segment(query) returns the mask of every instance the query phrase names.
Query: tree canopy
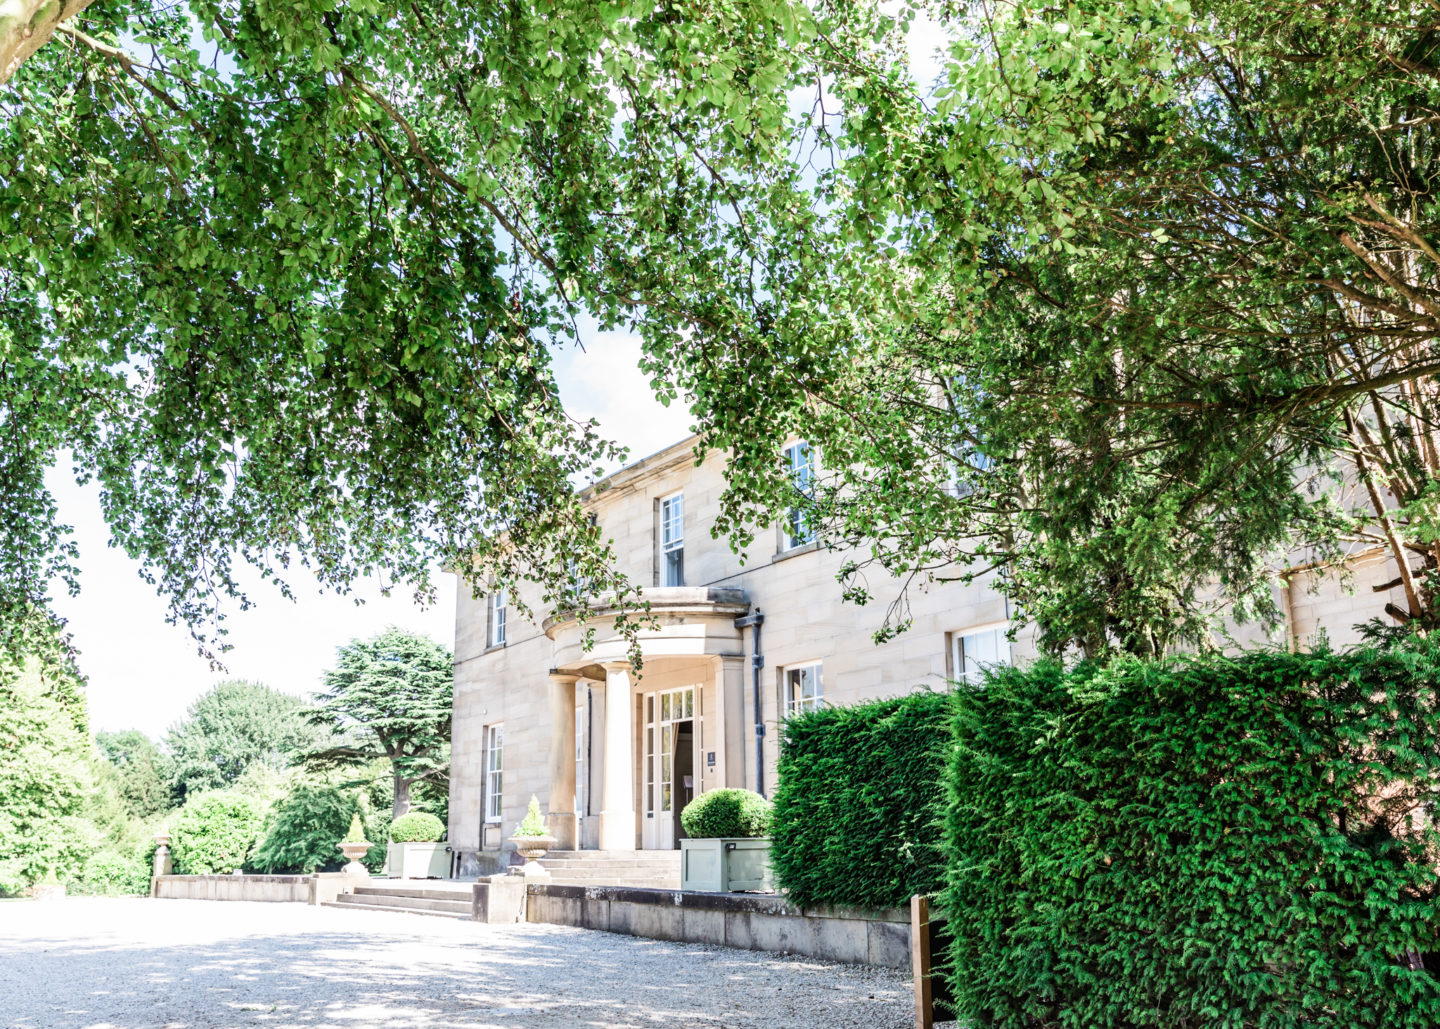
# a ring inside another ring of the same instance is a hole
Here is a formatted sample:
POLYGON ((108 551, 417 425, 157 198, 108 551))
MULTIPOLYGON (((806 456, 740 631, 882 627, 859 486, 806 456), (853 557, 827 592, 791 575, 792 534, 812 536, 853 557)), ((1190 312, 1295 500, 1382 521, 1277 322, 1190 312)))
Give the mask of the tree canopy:
POLYGON ((624 592, 600 530, 582 517, 570 485, 610 451, 560 408, 550 367, 583 315, 640 331, 657 391, 692 404, 702 449, 727 451, 732 475, 716 530, 737 543, 799 500, 829 542, 854 549, 846 584, 854 600, 879 598, 869 566, 895 572, 889 630, 905 626, 905 591, 941 578, 990 575, 1053 650, 1152 652, 1205 639, 1215 616, 1234 608, 1265 613, 1273 574, 1292 560, 1331 561, 1346 545, 1387 547, 1407 603, 1388 612, 1393 625, 1425 628, 1434 620, 1440 555, 1434 427, 1435 208, 1436 32, 1428 5, 1308 0, 1085 0, 994 4, 712 0, 689 9, 643 3, 357 4, 303 8, 198 1, 180 5, 100 4, 70 19, 20 66, 0 100, 0 429, 26 445, 0 449, 0 622, 43 606, 46 581, 73 573, 75 556, 41 476, 63 451, 102 485, 111 531, 202 637, 235 584, 235 554, 282 582, 289 562, 307 562, 329 588, 377 571, 426 588, 434 560, 449 559, 476 583, 532 575, 552 603, 579 581, 624 592), (776 447, 798 434, 817 446, 827 475, 798 499, 776 447), (938 82, 917 82, 906 48, 917 15, 945 40, 938 82))
POLYGON ((96 749, 116 771, 118 792, 131 816, 140 820, 147 820, 167 810, 170 805, 170 778, 167 758, 147 736, 138 730, 125 730, 117 732, 99 732, 95 734, 96 749))
POLYGON ((419 782, 445 780, 448 776, 452 719, 453 659, 451 652, 423 635, 392 627, 367 640, 354 640, 338 649, 336 665, 324 674, 324 689, 307 715, 314 725, 324 728, 336 742, 308 753, 305 763, 313 768, 354 768, 384 757, 389 761, 393 777, 392 819, 410 811, 412 787, 419 782))
POLYGON ((200 696, 187 710, 187 716, 170 729, 165 742, 170 756, 173 796, 177 803, 203 792, 233 786, 252 766, 260 765, 279 770, 293 763, 305 751, 324 737, 303 718, 304 701, 261 683, 241 680, 222 682, 200 696))

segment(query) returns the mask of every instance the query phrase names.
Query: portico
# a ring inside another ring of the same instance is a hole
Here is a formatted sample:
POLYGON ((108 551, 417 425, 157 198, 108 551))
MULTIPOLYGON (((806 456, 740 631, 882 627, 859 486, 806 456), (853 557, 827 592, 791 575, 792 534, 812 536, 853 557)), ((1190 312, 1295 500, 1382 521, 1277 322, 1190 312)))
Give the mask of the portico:
POLYGON ((595 848, 608 851, 675 848, 681 835, 677 813, 699 791, 743 782, 743 740, 736 730, 743 722, 744 642, 733 622, 750 608, 742 590, 676 587, 647 590, 648 612, 630 612, 637 623, 638 668, 630 640, 613 629, 619 609, 602 597, 583 615, 553 616, 541 626, 554 645, 554 666, 550 671, 549 808, 551 827, 565 849, 595 848))

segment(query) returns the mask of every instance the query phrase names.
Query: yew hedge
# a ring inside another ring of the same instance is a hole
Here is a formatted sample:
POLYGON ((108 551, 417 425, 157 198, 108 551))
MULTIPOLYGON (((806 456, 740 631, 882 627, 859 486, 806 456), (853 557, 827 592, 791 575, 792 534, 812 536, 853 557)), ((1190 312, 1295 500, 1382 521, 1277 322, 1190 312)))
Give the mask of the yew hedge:
POLYGON ((949 881, 943 904, 952 925, 951 978, 961 1023, 1008 1029, 1104 1027, 1432 1027, 1440 1023, 1437 803, 1440 799, 1440 664, 1435 647, 1294 655, 1272 652, 1063 670, 1052 663, 998 674, 983 687, 956 694, 957 745, 950 760, 946 840, 949 881))
POLYGON ((826 708, 788 718, 782 725, 778 780, 772 824, 772 867, 778 883, 795 903, 805 906, 824 904, 877 907, 907 904, 914 893, 935 894, 942 886, 944 862, 941 852, 945 768, 951 742, 949 693, 923 692, 849 707, 826 708))

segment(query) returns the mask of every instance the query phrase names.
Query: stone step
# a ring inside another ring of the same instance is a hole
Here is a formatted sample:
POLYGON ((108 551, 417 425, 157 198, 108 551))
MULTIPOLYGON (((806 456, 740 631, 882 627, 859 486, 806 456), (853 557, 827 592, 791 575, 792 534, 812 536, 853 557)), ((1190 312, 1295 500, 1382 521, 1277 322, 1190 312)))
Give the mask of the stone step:
POLYGON ((590 862, 619 860, 630 861, 659 861, 680 863, 680 850, 672 850, 610 851, 590 850, 578 851, 548 851, 546 857, 541 859, 542 863, 551 860, 590 862))
POLYGON ((348 903, 342 903, 338 902, 325 902, 320 906, 351 911, 363 911, 385 913, 402 913, 456 919, 468 919, 472 916, 468 909, 463 913, 448 911, 401 907, 382 906, 370 904, 348 903))
POLYGON ((633 869, 615 868, 552 869, 546 868, 552 878, 569 878, 593 881, 602 881, 612 878, 619 878, 627 880, 680 880, 680 870, 633 869))
POLYGON ((631 872, 663 874, 679 874, 681 867, 679 863, 667 864, 656 863, 608 862, 552 862, 541 859, 540 866, 552 872, 569 871, 580 872, 600 871, 613 872, 631 872))
POLYGON ((463 883, 454 888, 429 887, 420 885, 410 886, 358 886, 350 896, 382 896, 450 901, 462 901, 468 903, 473 893, 473 883, 463 883))
POLYGON ((471 913, 472 903, 469 899, 422 897, 411 896, 403 893, 388 893, 369 891, 363 893, 340 894, 335 903, 343 905, 447 912, 467 916, 471 913))

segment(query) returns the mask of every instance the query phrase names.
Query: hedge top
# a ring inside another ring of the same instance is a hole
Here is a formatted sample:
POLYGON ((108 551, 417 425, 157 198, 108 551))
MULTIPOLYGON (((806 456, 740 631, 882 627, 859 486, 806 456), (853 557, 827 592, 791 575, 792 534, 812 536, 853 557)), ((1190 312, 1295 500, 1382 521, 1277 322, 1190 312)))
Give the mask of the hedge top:
POLYGON ((687 836, 694 839, 719 838, 760 838, 769 835, 773 805, 758 794, 750 790, 734 788, 722 788, 703 793, 687 804, 681 813, 681 824, 687 836))
POLYGON ((437 842, 441 840, 445 827, 437 817, 426 812, 410 812, 395 819, 390 826, 390 839, 394 842, 437 842))

